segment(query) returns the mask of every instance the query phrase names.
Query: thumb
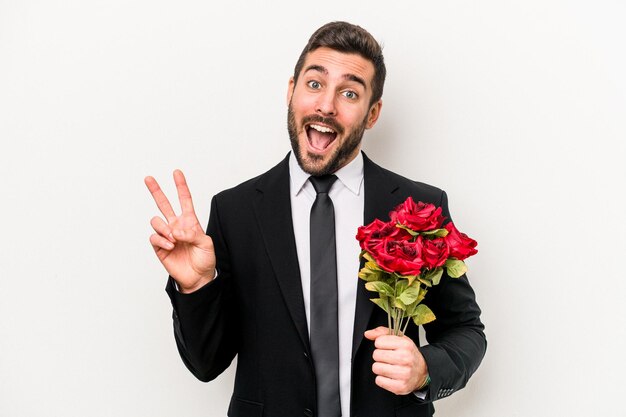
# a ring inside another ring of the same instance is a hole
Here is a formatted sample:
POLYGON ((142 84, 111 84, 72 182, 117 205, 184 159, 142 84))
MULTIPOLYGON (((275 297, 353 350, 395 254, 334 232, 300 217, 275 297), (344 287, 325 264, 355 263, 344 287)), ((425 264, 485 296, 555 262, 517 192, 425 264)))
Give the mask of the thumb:
POLYGON ((388 328, 383 326, 378 327, 374 329, 368 330, 364 333, 365 338, 366 338, 373 341, 377 339, 378 337, 389 334, 389 330, 388 328))

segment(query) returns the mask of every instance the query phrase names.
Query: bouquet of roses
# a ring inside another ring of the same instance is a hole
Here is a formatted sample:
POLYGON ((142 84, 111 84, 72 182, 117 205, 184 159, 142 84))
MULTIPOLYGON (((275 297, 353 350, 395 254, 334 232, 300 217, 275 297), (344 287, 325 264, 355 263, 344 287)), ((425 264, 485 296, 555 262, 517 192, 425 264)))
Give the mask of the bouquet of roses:
POLYGON ((434 321, 436 316, 426 305, 421 304, 429 288, 439 284, 445 268, 449 277, 456 278, 462 276, 467 270, 464 259, 477 253, 476 247, 477 242, 457 230, 452 222, 443 225, 446 218, 442 215, 442 209, 429 203, 415 202, 409 196, 406 201, 395 208, 390 214, 391 221, 387 222, 376 219, 368 225, 359 227, 356 237, 362 249, 361 256, 365 261, 364 267, 360 270, 358 277, 366 281, 365 289, 378 293, 380 297, 370 300, 387 312, 390 334, 398 335, 404 334, 411 318, 417 326, 434 321))

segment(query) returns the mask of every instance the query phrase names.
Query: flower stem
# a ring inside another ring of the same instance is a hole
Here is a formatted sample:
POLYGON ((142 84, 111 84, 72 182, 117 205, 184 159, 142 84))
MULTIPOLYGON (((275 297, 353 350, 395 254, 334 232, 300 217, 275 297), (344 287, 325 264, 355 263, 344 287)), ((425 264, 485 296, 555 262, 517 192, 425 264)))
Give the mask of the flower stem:
POLYGON ((395 331, 395 335, 398 336, 399 336, 402 328, 402 324, 404 317, 405 313, 403 310, 399 309, 398 310, 399 316, 396 324, 395 331))
POLYGON ((411 322, 411 317, 409 317, 411 316, 407 317, 407 320, 403 328, 402 334, 406 334, 406 331, 408 327, 410 320, 411 322))
MULTIPOLYGON (((394 313, 393 328, 393 332, 390 334, 397 334, 398 323, 399 309, 395 307, 393 308, 395 315, 394 313)), ((397 287, 398 279, 397 275, 394 274, 395 281, 394 282, 394 295, 393 300, 395 300, 398 295, 397 292, 397 287)))

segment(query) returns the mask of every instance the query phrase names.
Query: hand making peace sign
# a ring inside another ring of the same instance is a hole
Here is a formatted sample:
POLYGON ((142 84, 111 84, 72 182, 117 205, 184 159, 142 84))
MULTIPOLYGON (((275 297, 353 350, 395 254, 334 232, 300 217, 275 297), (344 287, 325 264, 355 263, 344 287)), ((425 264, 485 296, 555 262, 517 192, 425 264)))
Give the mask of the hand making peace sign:
POLYGON ((184 176, 180 170, 176 170, 173 174, 182 211, 180 215, 176 215, 169 201, 154 178, 150 176, 145 178, 145 182, 165 220, 158 216, 152 217, 151 224, 156 233, 150 235, 150 241, 157 256, 167 271, 176 281, 181 292, 186 293, 193 292, 212 280, 215 275, 216 259, 212 239, 206 235, 197 218, 194 209, 191 195, 184 176))

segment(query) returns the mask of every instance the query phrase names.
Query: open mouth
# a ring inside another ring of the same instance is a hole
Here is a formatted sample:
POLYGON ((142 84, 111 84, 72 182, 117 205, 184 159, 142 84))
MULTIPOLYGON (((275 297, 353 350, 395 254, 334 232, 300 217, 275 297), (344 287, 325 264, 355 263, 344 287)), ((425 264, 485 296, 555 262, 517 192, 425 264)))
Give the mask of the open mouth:
POLYGON ((305 127, 309 144, 313 150, 319 151, 321 152, 327 149, 332 142, 336 139, 337 133, 336 131, 329 127, 318 124, 312 123, 305 127))

